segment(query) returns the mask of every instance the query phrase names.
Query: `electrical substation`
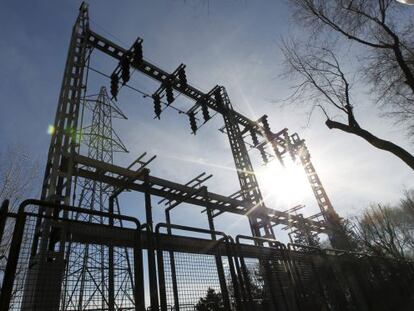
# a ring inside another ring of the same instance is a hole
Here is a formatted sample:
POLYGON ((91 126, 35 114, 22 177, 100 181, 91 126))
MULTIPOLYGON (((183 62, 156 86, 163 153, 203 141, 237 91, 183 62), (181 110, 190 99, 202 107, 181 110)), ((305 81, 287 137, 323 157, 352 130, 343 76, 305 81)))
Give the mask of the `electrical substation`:
POLYGON ((224 86, 216 85, 205 92, 193 86, 183 63, 170 73, 149 61, 145 53, 143 39, 138 38, 128 47, 122 47, 100 34, 90 25, 88 4, 83 3, 73 28, 59 96, 40 198, 24 200, 17 211, 9 211, 7 201, 3 202, 0 213, 0 238, 9 241, 5 255, 7 259, 0 296, 0 310, 76 311, 153 310, 171 311, 186 310, 409 310, 413 307, 414 265, 408 262, 370 256, 354 251, 344 226, 321 182, 304 139, 285 128, 271 127, 265 114, 255 121, 235 110, 224 86), (128 151, 113 125, 113 119, 127 119, 116 101, 125 88, 133 89, 151 101, 156 121, 172 111, 179 112, 181 123, 194 133, 211 130, 205 125, 213 118, 220 118, 224 125, 220 130, 228 139, 240 187, 230 195, 210 191, 206 184, 212 175, 201 173, 184 184, 153 175, 150 170, 157 162, 154 155, 140 154, 128 167, 117 164, 115 154, 128 151), (304 217, 300 205, 279 210, 266 204, 256 177, 250 153, 257 153, 264 164, 274 161, 282 166, 289 159, 302 167, 320 211, 315 215, 304 217), (208 228, 191 227, 172 222, 169 214, 182 203, 202 207, 201 217, 207 218, 208 228), (251 234, 233 236, 215 229, 215 220, 228 212, 248 218, 251 234), (119 197, 125 191, 142 193, 143 200, 134 204, 146 215, 141 219, 123 214, 119 197), (150 94, 142 92, 131 83, 131 75, 153 80, 159 86, 150 94), (117 63, 110 73, 91 65, 97 53, 117 63), (280 243, 275 229, 288 231, 292 243, 280 243), (320 249, 317 244, 320 234, 329 238, 332 249, 320 249), (165 219, 162 223, 153 221, 154 208, 164 209, 165 219), (96 87, 91 82, 92 74, 104 76, 106 84, 96 87), (187 107, 174 106, 178 96, 183 96, 192 104, 187 107), (161 204, 153 206, 155 196, 161 204))

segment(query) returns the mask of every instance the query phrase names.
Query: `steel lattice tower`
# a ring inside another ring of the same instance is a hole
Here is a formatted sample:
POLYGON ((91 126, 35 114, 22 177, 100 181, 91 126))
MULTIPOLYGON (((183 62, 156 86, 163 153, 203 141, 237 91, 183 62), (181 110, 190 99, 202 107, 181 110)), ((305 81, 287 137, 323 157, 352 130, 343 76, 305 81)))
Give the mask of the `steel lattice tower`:
MULTIPOLYGON (((107 247, 102 245, 70 243, 66 249, 65 261, 67 265, 63 282, 61 310, 116 310, 132 306, 134 302, 132 293, 133 289, 131 266, 128 250, 124 248, 107 247)), ((86 110, 91 111, 91 120, 90 125, 84 127, 78 135, 89 158, 108 163, 113 164, 114 152, 128 152, 112 127, 112 118, 126 118, 116 105, 108 97, 105 87, 102 87, 96 98, 86 99, 84 103, 86 110)), ((73 203, 81 208, 108 213, 119 213, 119 206, 116 199, 114 204, 110 204, 110 199, 115 190, 113 186, 109 186, 101 181, 79 178, 76 182, 76 196, 73 203)), ((108 218, 76 213, 74 213, 69 217, 86 222, 100 224, 108 224, 108 218)), ((123 226, 117 221, 113 220, 112 225, 123 226)))

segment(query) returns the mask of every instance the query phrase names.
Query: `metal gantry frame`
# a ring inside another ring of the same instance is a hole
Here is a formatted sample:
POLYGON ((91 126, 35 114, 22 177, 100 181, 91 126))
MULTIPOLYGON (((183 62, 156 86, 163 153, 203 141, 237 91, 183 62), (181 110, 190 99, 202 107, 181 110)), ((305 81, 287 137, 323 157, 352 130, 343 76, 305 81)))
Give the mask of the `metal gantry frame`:
MULTIPOLYGON (((159 222, 152 233, 147 224, 142 225, 133 217, 37 200, 24 200, 16 213, 8 211, 7 201, 2 204, 0 210, 0 241, 4 227, 12 221, 14 229, 0 294, 0 310, 40 310, 62 310, 61 306, 49 304, 55 299, 56 291, 44 293, 41 297, 28 296, 26 291, 15 292, 16 286, 27 288, 32 280, 28 277, 21 277, 22 270, 26 265, 26 253, 30 248, 30 243, 25 243, 28 228, 32 227, 34 218, 49 218, 54 229, 52 239, 65 235, 70 242, 89 245, 94 244, 110 247, 128 248, 132 251, 134 288, 129 290, 136 303, 130 307, 117 306, 115 310, 133 310, 137 311, 152 310, 205 310, 196 306, 205 298, 209 288, 215 288, 223 299, 208 302, 211 308, 229 311, 279 310, 300 311, 329 309, 335 311, 366 311, 411 310, 413 305, 414 268, 413 262, 375 256, 342 250, 326 249, 291 243, 287 245, 272 239, 239 235, 234 239, 222 232, 159 222), (142 255, 144 249, 155 249, 156 269, 149 269, 150 276, 155 277, 157 293, 150 305, 145 297, 144 267, 142 255), (124 227, 101 223, 92 223, 64 217, 63 213, 56 217, 38 213, 39 208, 77 213, 118 220, 130 224, 124 227), (170 234, 172 230, 186 231, 186 234, 170 234), (35 297, 38 304, 28 303, 35 297), (200 237, 200 233, 211 237, 200 237)), ((42 282, 56 284, 54 269, 42 277, 42 282)), ((105 311, 109 308, 99 308, 87 310, 105 311)), ((199 186, 199 190, 203 192, 205 186, 199 186)), ((75 307, 70 310, 79 310, 75 307)))
MULTIPOLYGON (((283 162, 283 156, 289 153, 292 157, 296 157, 301 149, 306 147, 304 141, 298 138, 297 134, 289 136, 287 129, 274 133, 266 125, 266 116, 262 117, 259 121, 253 121, 232 108, 224 87, 214 87, 211 92, 205 93, 192 86, 188 83, 183 84, 176 74, 170 74, 153 64, 142 58, 141 60, 131 59, 129 65, 136 70, 169 87, 195 101, 195 104, 187 111, 193 113, 199 108, 203 109, 207 108, 223 115, 223 118, 232 118, 231 133, 228 133, 235 159, 236 168, 241 182, 241 192, 243 197, 256 194, 260 191, 255 180, 253 169, 246 170, 252 166, 244 162, 249 162, 251 163, 243 136, 247 132, 253 132, 264 140, 257 147, 263 147, 266 143, 272 146, 275 156, 283 162), (252 180, 242 181, 248 175, 253 176, 252 180)), ((138 38, 129 50, 123 48, 94 32, 90 29, 87 34, 87 38, 92 47, 120 61, 125 59, 125 55, 133 55, 141 53, 136 53, 136 49, 142 44, 143 40, 138 38)), ((256 213, 258 217, 264 217, 263 223, 267 222, 266 218, 270 217, 270 222, 276 222, 285 223, 289 218, 292 222, 296 222, 295 217, 291 217, 287 214, 276 211, 266 208, 259 208, 256 213), (279 220, 275 221, 275 216, 279 216, 279 220)), ((251 200, 240 200, 244 206, 244 212, 249 212, 257 206, 255 205, 264 206, 263 200, 260 194, 256 196, 257 203, 251 200)), ((326 232, 330 229, 328 224, 323 225, 310 221, 316 229, 326 232)), ((118 66, 112 76, 118 75, 121 76, 120 66, 118 66)), ((315 169, 310 175, 317 176, 315 169)), ((320 182, 318 185, 319 189, 324 188, 320 182)), ((327 198, 326 192, 324 192, 325 198, 327 198)), ((230 123, 225 121, 226 126, 230 123)), ((310 162, 310 155, 307 160, 310 162)), ((326 213, 326 208, 322 212, 326 213)), ((332 204, 330 209, 333 210, 332 204)), ((183 68, 181 64, 179 68, 183 68)), ((117 81, 121 81, 118 77, 117 81)), ((159 94, 159 90, 155 93, 159 94)))
MULTIPOLYGON (((189 203, 206 208, 210 227, 214 228, 213 218, 222 213, 228 212, 248 216, 251 228, 254 237, 275 238, 273 227, 277 225, 284 225, 298 229, 305 227, 309 230, 328 235, 334 247, 341 248, 348 247, 345 233, 342 228, 340 218, 332 206, 313 165, 304 141, 297 134, 289 135, 287 128, 275 133, 271 131, 266 115, 255 121, 234 110, 224 86, 215 86, 210 92, 205 93, 188 83, 183 63, 171 74, 146 60, 142 52, 142 39, 138 38, 130 48, 126 49, 93 31, 89 26, 88 7, 86 3, 82 3, 79 14, 73 29, 59 100, 43 183, 42 199, 55 203, 70 205, 73 192, 74 178, 82 178, 107 184, 120 192, 124 190, 132 190, 145 193, 147 221, 148 230, 153 231, 151 195, 159 196, 171 201, 189 203), (224 122, 224 131, 228 137, 236 168, 240 185, 240 191, 230 197, 210 192, 205 188, 201 191, 197 191, 189 185, 181 184, 153 176, 147 168, 143 167, 136 171, 79 154, 77 137, 81 101, 87 89, 88 62, 95 49, 120 62, 111 75, 111 94, 116 99, 120 88, 128 82, 131 68, 161 83, 160 87, 153 95, 156 116, 160 116, 162 110, 160 104, 165 92, 167 103, 164 107, 172 107, 175 91, 194 101, 193 105, 185 112, 189 117, 192 130, 195 134, 198 128, 196 114, 201 111, 206 122, 210 119, 209 110, 222 115, 224 122), (259 150, 264 160, 273 157, 283 163, 285 155, 300 160, 305 170, 321 211, 324 221, 305 218, 269 208, 263 200, 246 145, 244 134, 250 134, 253 141, 252 146, 259 150), (270 146, 271 152, 265 150, 270 146)), ((60 266, 63 274, 63 258, 65 251, 64 237, 59 241, 50 239, 53 229, 48 218, 38 218, 32 255, 33 278, 47 272, 50 262, 60 266)), ((33 282, 34 286, 31 290, 38 294, 50 290, 38 282, 33 282)), ((149 265, 156 264, 154 255, 149 251, 149 265)), ((153 280, 150 285, 153 293, 157 290, 153 280)), ((157 304, 155 295, 150 297, 152 302, 157 304)), ((68 217, 68 212, 63 210, 64 217, 68 217)), ((55 292, 57 287, 49 284, 55 292)), ((59 291, 56 296, 58 301, 60 295, 59 291)), ((53 214, 60 214, 57 209, 53 214)))

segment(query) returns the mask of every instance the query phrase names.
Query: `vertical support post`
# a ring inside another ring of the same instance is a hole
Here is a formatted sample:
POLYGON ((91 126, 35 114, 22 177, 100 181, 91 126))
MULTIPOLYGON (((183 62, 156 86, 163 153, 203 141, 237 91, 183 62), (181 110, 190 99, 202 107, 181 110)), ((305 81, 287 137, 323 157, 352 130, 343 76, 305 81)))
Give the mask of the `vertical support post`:
POLYGON ((288 235, 290 243, 293 244, 294 242, 292 236, 293 232, 289 232, 288 235))
MULTIPOLYGON (((158 306, 158 300, 156 308, 151 305, 151 310, 156 310, 167 311, 166 290, 165 282, 164 265, 163 252, 160 250, 157 254, 158 269, 159 275, 160 300, 160 310, 158 306)), ((157 249, 159 250, 161 249, 158 234, 157 237, 157 249)))
POLYGON ((148 248, 147 252, 148 256, 149 283, 150 294, 151 310, 158 310, 159 307, 158 300, 157 277, 156 272, 157 271, 155 257, 153 235, 153 228, 152 209, 151 196, 148 190, 150 186, 148 178, 148 173, 144 178, 146 188, 147 186, 147 191, 144 192, 145 199, 146 221, 149 229, 147 233, 148 235, 148 248))
POLYGON ((242 278, 241 285, 243 289, 242 289, 245 293, 245 299, 246 299, 248 303, 248 307, 246 308, 250 311, 253 311, 257 309, 254 300, 255 297, 252 296, 252 280, 250 276, 249 271, 246 264, 245 259, 244 253, 243 253, 240 242, 238 237, 236 237, 236 241, 237 249, 240 261, 240 265, 239 270, 241 270, 240 274, 240 278, 242 278), (245 290, 244 288, 245 285, 245 290))
MULTIPOLYGON (((216 265, 219 278, 220 287, 224 303, 227 310, 227 308, 231 309, 230 304, 225 276, 222 259, 220 253, 220 242, 217 246, 217 252, 215 256, 216 265)), ((214 221, 212 213, 212 210, 210 206, 208 195, 208 191, 207 187, 203 187, 203 191, 207 216, 208 219, 209 229, 211 232, 211 237, 213 241, 217 241, 217 237, 215 231, 214 221)), ((230 261, 230 256, 229 259, 230 261)))
POLYGON ((237 310, 244 310, 245 306, 241 304, 241 299, 240 295, 241 291, 239 291, 240 287, 242 286, 242 282, 238 283, 238 279, 237 277, 236 270, 237 268, 238 272, 240 272, 237 263, 236 255, 233 251, 234 241, 230 236, 228 236, 225 241, 226 245, 226 250, 229 263, 229 267, 231 279, 233 284, 234 297, 235 301, 235 306, 237 310), (236 263, 236 269, 235 269, 234 263, 236 263), (234 256, 234 260, 233 262, 233 258, 234 256))
MULTIPOLYGON (((268 292, 270 297, 270 301, 269 302, 273 307, 273 308, 277 310, 278 308, 278 301, 275 295, 276 293, 276 285, 274 280, 274 276, 268 259, 266 258, 261 258, 260 263, 261 268, 264 270, 263 278, 265 286, 266 287, 268 288, 268 292)), ((265 246, 261 246, 259 247, 263 247, 265 246)))
MULTIPOLYGON (((220 241, 216 243, 216 247, 217 249, 215 259, 216 257, 216 263, 219 280, 221 290, 222 298, 223 296, 224 309, 228 311, 232 310, 230 305, 229 294, 227 288, 227 286, 225 276, 221 254, 220 247, 221 241, 220 241)), ((231 262, 229 262, 229 265, 231 265, 231 262)), ((229 259, 230 261, 230 256, 229 259)))
POLYGON ((209 229, 211 232, 211 238, 214 240, 216 240, 215 228, 213 215, 212 212, 207 194, 208 193, 207 188, 205 188, 204 197, 205 197, 207 218, 208 218, 209 229))
MULTIPOLYGON (((108 285, 108 305, 109 311, 114 311, 115 309, 115 305, 114 284, 114 250, 112 245, 109 245, 108 256, 108 265, 109 263, 108 272, 108 278, 109 276, 108 285)), ((114 201, 115 197, 110 195, 109 200, 109 224, 112 228, 114 225, 114 221, 113 217, 114 209, 114 201)))
POLYGON ((0 310, 9 310, 10 301, 11 301, 14 282, 16 274, 20 251, 21 246, 23 238, 26 219, 26 216, 23 209, 19 209, 14 230, 8 258, 2 286, 0 296, 0 310))
MULTIPOLYGON (((177 279, 175 261, 174 252, 170 250, 169 254, 170 258, 171 272, 172 282, 174 301, 174 309, 175 311, 179 311, 180 309, 178 292, 177 279)), ((170 214, 170 210, 168 207, 165 211, 166 221, 167 224, 170 225, 171 223, 170 214)), ((171 227, 169 226, 168 225, 167 230, 167 232, 170 236, 172 233, 171 227)))
MULTIPOLYGON (((141 241, 141 227, 137 226, 135 237, 135 245, 133 249, 134 259, 134 289, 135 311, 145 311, 145 295, 144 291, 143 264, 142 252, 141 241)), ((153 309, 156 310, 158 309, 153 309)))

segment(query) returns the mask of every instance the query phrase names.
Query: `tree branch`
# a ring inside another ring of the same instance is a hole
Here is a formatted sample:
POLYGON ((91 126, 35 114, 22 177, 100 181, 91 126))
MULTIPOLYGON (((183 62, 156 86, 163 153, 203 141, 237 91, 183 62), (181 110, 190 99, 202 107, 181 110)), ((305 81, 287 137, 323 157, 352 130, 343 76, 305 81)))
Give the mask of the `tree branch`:
POLYGON ((345 124, 335 121, 328 119, 325 123, 329 129, 338 129, 344 132, 348 133, 353 134, 362 138, 375 147, 382 150, 387 151, 398 157, 412 169, 414 170, 414 156, 407 151, 401 147, 391 142, 377 137, 368 131, 360 127, 356 127, 345 124))

